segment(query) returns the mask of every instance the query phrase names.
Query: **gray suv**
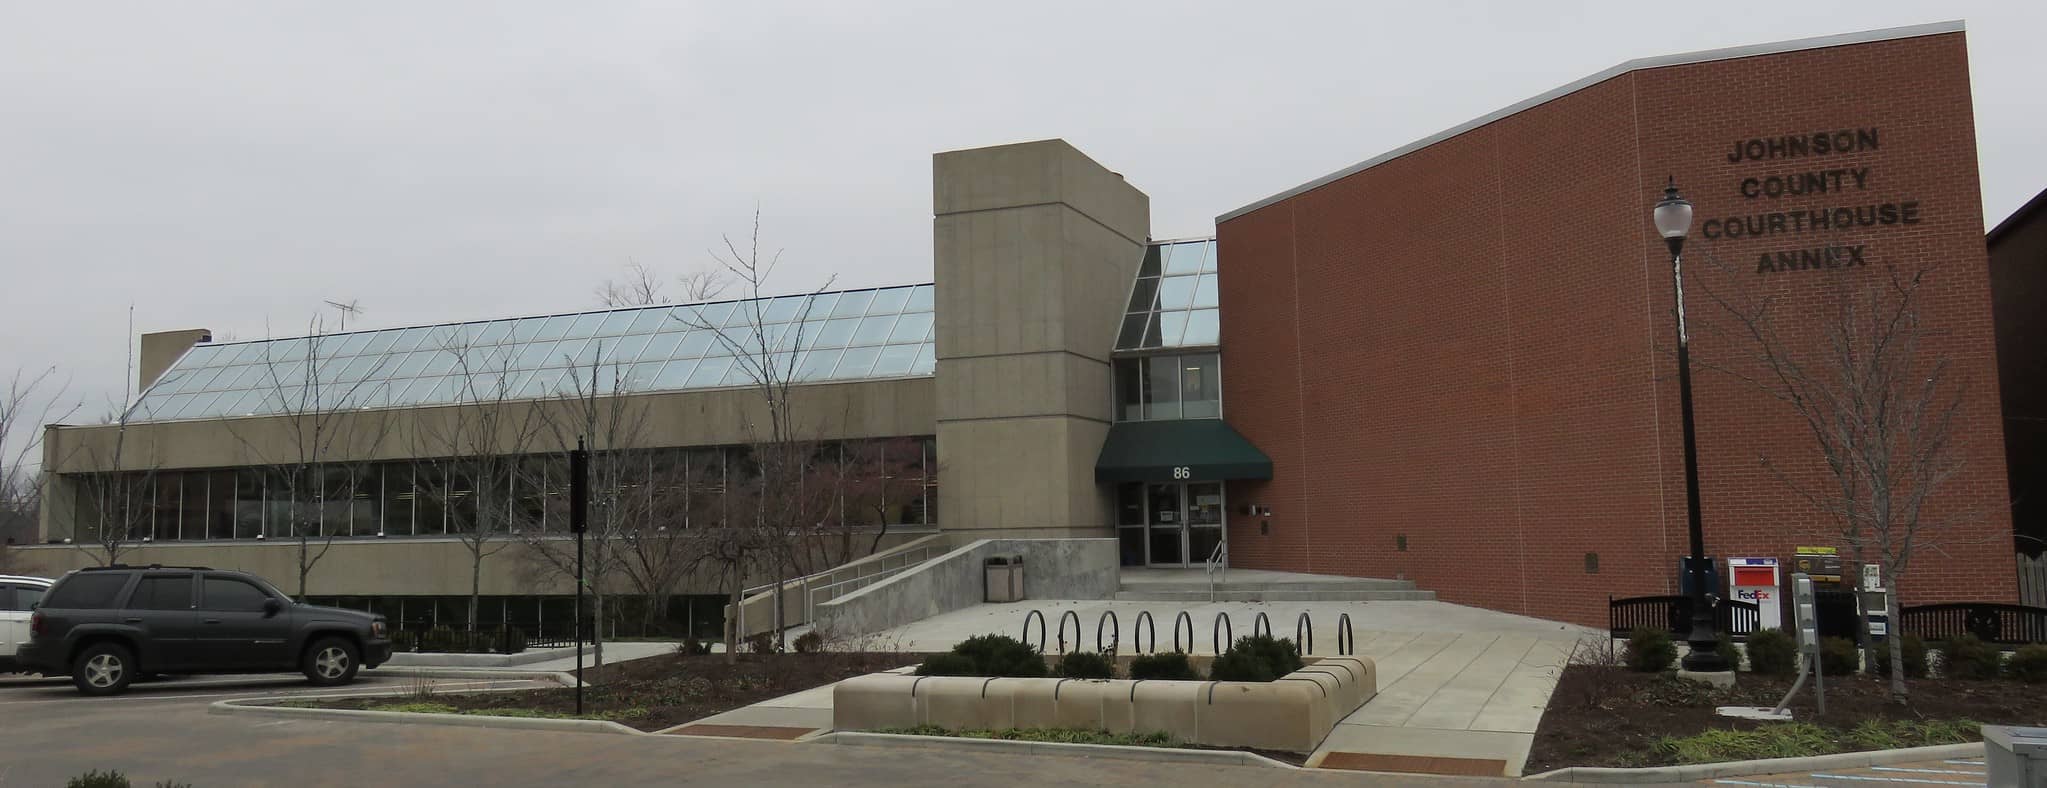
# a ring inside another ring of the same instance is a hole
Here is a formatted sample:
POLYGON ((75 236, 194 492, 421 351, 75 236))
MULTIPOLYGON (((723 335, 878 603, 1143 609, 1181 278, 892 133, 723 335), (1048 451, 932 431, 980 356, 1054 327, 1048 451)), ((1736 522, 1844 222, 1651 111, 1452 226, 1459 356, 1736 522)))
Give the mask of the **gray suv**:
POLYGON ((119 693, 141 674, 237 673, 301 670, 316 686, 351 683, 359 668, 379 665, 389 660, 392 650, 383 616, 336 608, 298 604, 260 578, 247 573, 198 567, 116 565, 76 570, 59 579, 42 599, 30 619, 30 640, 16 656, 25 669, 49 675, 71 674, 78 689, 89 696, 119 693))

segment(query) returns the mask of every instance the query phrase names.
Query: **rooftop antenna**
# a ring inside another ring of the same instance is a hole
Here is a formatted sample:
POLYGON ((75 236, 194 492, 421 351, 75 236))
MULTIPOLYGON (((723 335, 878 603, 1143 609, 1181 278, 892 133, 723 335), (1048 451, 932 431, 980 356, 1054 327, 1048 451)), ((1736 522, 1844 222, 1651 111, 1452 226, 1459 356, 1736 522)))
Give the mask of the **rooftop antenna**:
POLYGON ((352 299, 346 302, 342 302, 331 300, 325 300, 324 303, 340 313, 338 331, 346 331, 346 321, 352 316, 357 316, 363 313, 363 309, 359 306, 359 299, 352 299))

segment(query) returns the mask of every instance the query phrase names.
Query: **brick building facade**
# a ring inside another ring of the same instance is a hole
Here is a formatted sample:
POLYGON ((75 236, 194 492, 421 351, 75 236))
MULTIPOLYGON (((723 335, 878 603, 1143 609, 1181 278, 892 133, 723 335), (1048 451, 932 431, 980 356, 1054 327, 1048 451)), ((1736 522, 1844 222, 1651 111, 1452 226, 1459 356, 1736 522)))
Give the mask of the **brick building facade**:
POLYGON ((1605 597, 1673 592, 1687 540, 1670 261, 1649 216, 1669 177, 1698 208, 1686 257, 1704 520, 1709 555, 1789 557, 1797 545, 1838 545, 1825 517, 1790 486, 1826 480, 1812 437, 1791 409, 1741 377, 1758 373, 1754 348, 1718 303, 1770 296, 1786 309, 1785 333, 1815 338, 1838 304, 1889 275, 1929 268, 1923 318, 1941 333, 1928 349, 1952 360, 1947 378, 1967 391, 1955 430, 1967 462, 1931 505, 1933 516, 1970 515, 1940 537, 1945 554, 1922 553, 1904 584, 1905 602, 2013 598, 2016 593, 1967 53, 1959 23, 1634 61, 1219 218, 1226 420, 1272 458, 1272 480, 1232 483, 1228 500, 1271 508, 1270 517, 1232 517, 1229 538, 1234 566, 1411 579, 1455 602, 1586 623, 1603 622, 1605 597))

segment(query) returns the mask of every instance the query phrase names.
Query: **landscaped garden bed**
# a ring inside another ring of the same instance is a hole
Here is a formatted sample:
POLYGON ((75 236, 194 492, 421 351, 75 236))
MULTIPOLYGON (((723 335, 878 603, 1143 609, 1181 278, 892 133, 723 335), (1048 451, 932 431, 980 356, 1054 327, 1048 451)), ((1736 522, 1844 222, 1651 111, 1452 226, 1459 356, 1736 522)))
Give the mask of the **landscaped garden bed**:
MULTIPOLYGON (((584 719, 610 720, 644 731, 654 731, 848 678, 915 664, 921 654, 824 652, 820 653, 738 654, 736 664, 728 664, 724 655, 667 655, 608 665, 591 677, 591 685, 585 689, 584 719)), ((567 688, 460 694, 434 692, 429 681, 421 681, 407 695, 289 702, 295 706, 325 708, 528 717, 575 718, 575 690, 567 688)))
MULTIPOLYGON (((1825 677, 1826 715, 1818 714, 1810 678, 1789 706, 1795 722, 1750 721, 1716 715, 1718 706, 1775 707, 1793 683, 1793 676, 1740 672, 1734 688, 1719 689, 1662 671, 1668 660, 1652 660, 1635 671, 1622 664, 1573 664, 1566 667, 1544 713, 1524 771, 1531 774, 1570 766, 1637 767, 1824 754, 1979 741, 1981 724, 2039 725, 2047 722, 2047 683, 2027 683, 2010 664, 1999 679, 1907 678, 1908 703, 1893 703, 1888 678, 1850 672, 1856 664, 1852 650, 1829 658, 1847 661, 1825 677)), ((1908 670, 1927 672, 1925 656, 1907 653, 1908 670)), ((1940 668, 1964 673, 1961 662, 1940 668)), ((1751 642, 1748 656, 1753 664, 1758 648, 1751 642)), ((1977 669, 1986 675, 1999 675, 1993 667, 1977 669)))
POLYGON ((1306 754, 1272 749, 1217 747, 1180 742, 1165 732, 1135 733, 1113 733, 1099 730, 1048 728, 1034 728, 994 730, 954 730, 936 726, 926 725, 916 727, 879 730, 875 733, 956 738, 1124 746, 1246 752, 1298 766, 1305 765, 1306 754))

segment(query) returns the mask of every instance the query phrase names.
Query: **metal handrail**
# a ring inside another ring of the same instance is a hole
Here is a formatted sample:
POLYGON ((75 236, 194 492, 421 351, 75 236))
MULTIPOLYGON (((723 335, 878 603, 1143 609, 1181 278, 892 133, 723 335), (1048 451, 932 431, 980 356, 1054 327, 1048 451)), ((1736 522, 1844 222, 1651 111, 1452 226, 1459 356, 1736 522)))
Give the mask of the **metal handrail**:
POLYGON ((789 626, 814 622, 819 592, 834 591, 824 599, 828 601, 844 594, 834 590, 841 586, 858 583, 862 586, 885 579, 926 561, 940 548, 934 545, 926 545, 884 555, 872 560, 861 559, 829 569, 800 577, 742 589, 735 619, 740 632, 746 631, 746 603, 755 597, 780 588, 775 604, 782 604, 780 596, 795 586, 803 595, 803 621, 784 621, 789 626), (854 577, 811 588, 813 581, 841 574, 849 570, 855 572, 854 577))
POLYGON ((1227 539, 1217 543, 1204 563, 1204 571, 1209 584, 1210 601, 1215 603, 1217 575, 1222 574, 1226 582, 1227 558, 1227 539))

